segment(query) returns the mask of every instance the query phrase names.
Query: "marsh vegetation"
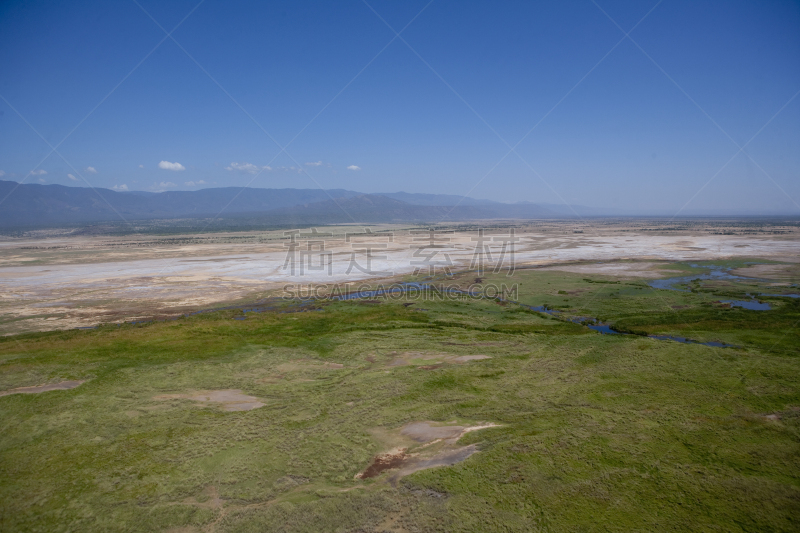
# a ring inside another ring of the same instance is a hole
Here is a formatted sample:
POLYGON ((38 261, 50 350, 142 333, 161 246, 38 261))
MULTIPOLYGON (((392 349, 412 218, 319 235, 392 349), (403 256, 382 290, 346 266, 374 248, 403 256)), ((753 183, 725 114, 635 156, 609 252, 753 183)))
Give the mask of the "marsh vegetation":
MULTIPOLYGON (((78 388, 0 397, 1 522, 4 530, 93 531, 425 531, 562 531, 612 527, 643 530, 794 530, 800 506, 800 387, 800 300, 763 296, 773 307, 764 312, 720 306, 719 299, 766 291, 765 283, 747 279, 701 282, 687 292, 654 289, 644 280, 537 269, 516 272, 521 304, 559 308, 567 316, 596 316, 622 330, 736 344, 737 348, 721 348, 621 335, 602 335, 581 324, 491 299, 328 301, 317 303, 318 311, 247 313, 234 309, 195 315, 172 321, 9 336, 0 339, 0 390, 84 380, 78 388), (402 460, 360 478, 380 456, 402 453, 402 460), (424 467, 402 472, 410 457, 424 467)), ((465 287, 475 283, 475 273, 464 272, 449 280, 465 287)), ((501 274, 480 278, 481 283, 508 281, 501 274)), ((689 273, 693 266, 680 263, 668 268, 689 273)))

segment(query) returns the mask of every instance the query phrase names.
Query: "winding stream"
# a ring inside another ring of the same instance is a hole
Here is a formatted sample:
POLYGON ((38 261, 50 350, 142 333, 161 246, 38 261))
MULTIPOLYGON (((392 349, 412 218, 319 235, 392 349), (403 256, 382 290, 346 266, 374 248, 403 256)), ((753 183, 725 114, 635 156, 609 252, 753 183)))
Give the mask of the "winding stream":
MULTIPOLYGON (((442 293, 462 295, 477 298, 486 298, 468 291, 447 287, 437 288, 429 283, 420 283, 409 282, 394 284, 387 288, 380 288, 373 290, 364 290, 328 297, 326 299, 342 301, 404 295, 413 292, 419 293, 428 290, 437 290, 442 293)), ((687 292, 691 291, 678 287, 696 280, 732 280, 755 279, 734 275, 729 272, 730 268, 691 264, 696 268, 709 268, 711 272, 647 281, 651 288, 687 292)), ((533 311, 551 316, 560 320, 582 325, 601 334, 608 335, 620 335, 643 336, 614 330, 612 325, 604 323, 593 317, 571 317, 560 311, 543 306, 530 306, 516 301, 494 298, 494 299, 522 306, 533 311)), ((296 299, 288 306, 271 305, 243 306, 231 306, 197 311, 182 316, 189 316, 214 311, 240 309, 244 313, 272 311, 287 312, 299 312, 308 311, 302 307, 324 298, 309 297, 296 299)), ((645 336, 652 339, 677 342, 685 344, 697 344, 714 347, 736 347, 733 345, 717 341, 702 342, 680 336, 651 334, 645 336)), ((751 310, 762 311, 771 309, 770 304, 751 297, 751 300, 722 300, 723 303, 728 303, 733 307, 740 307, 751 310)), ((798 298, 799 294, 763 294, 763 296, 785 297, 798 298)), ((246 320, 247 316, 238 316, 234 320, 246 320)), ((130 324, 146 323, 151 321, 132 321, 130 324)))

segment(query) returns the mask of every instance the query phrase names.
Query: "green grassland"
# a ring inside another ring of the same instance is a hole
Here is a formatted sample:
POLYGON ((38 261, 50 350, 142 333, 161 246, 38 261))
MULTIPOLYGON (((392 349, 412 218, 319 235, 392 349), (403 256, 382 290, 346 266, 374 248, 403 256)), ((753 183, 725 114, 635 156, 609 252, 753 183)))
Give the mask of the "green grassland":
MULTIPOLYGON (((521 304, 554 306, 570 316, 598 317, 625 331, 676 334, 698 340, 720 340, 738 347, 718 348, 625 335, 601 335, 581 325, 546 316, 510 302, 471 298, 327 302, 243 316, 239 310, 217 311, 166 322, 100 327, 95 330, 27 334, 0 338, 0 390, 72 379, 88 380, 73 390, 0 396, 0 531, 344 531, 797 531, 800 524, 800 300, 764 296, 774 307, 769 312, 726 308, 715 302, 759 289, 758 283, 696 284, 687 292, 650 289, 645 281, 522 269, 512 276, 485 276, 480 283, 518 283, 521 304), (458 445, 476 444, 480 451, 457 465, 423 470, 390 483, 389 473, 365 481, 354 477, 391 444, 385 436, 413 421, 468 424, 493 423, 499 426, 465 434, 458 445), (231 412, 176 395, 236 388, 266 404, 256 410, 231 412), (397 352, 491 356, 459 364, 445 361, 424 369, 425 359, 394 366, 397 352)), ((475 273, 459 273, 449 281, 464 287, 474 283, 475 273)))

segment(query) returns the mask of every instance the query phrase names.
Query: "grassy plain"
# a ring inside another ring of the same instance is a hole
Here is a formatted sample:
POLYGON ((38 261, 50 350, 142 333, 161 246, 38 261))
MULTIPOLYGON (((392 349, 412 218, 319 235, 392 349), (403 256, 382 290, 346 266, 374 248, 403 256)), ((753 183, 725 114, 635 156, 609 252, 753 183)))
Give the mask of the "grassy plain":
MULTIPOLYGON (((776 292, 764 282, 694 283, 688 292, 651 289, 644 280, 530 269, 482 278, 481 284, 518 283, 520 303, 552 306, 572 316, 597 316, 623 330, 680 335, 698 340, 721 340, 738 348, 717 348, 625 335, 601 335, 581 325, 554 319, 513 303, 473 299, 324 302, 283 312, 247 313, 230 310, 141 325, 105 325, 95 330, 34 333, 0 338, 0 390, 66 380, 88 380, 75 389, 0 397, 0 523, 2 531, 557 531, 797 531, 800 523, 800 299, 768 297, 772 311, 753 311, 724 307, 719 298, 743 298, 747 292, 776 292), (480 451, 459 464, 420 471, 391 482, 390 471, 372 479, 356 479, 375 456, 399 444, 398 428, 415 421, 468 425, 493 423, 499 426, 465 434, 458 445, 476 444, 480 451), (219 406, 178 396, 229 388, 257 398, 266 406, 248 411, 227 412, 219 406), (487 355, 488 359, 454 362, 459 355, 487 355)), ((460 273, 450 281, 463 287, 475 283, 475 273, 460 273)), ((691 265, 674 264, 666 267, 693 274, 691 265)))

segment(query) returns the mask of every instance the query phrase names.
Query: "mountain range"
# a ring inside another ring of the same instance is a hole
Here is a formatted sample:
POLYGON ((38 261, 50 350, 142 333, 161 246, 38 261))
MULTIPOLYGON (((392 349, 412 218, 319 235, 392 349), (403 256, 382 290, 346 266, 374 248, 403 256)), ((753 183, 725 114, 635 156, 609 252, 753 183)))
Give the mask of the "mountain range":
POLYGON ((367 194, 341 189, 271 189, 231 187, 202 189, 197 191, 141 192, 120 192, 103 188, 70 187, 57 185, 21 184, 0 179, 0 227, 51 227, 103 222, 185 218, 234 217, 256 217, 264 223, 280 225, 352 223, 412 222, 429 222, 478 219, 518 219, 564 217, 562 213, 534 204, 508 204, 453 195, 394 193, 367 194))

